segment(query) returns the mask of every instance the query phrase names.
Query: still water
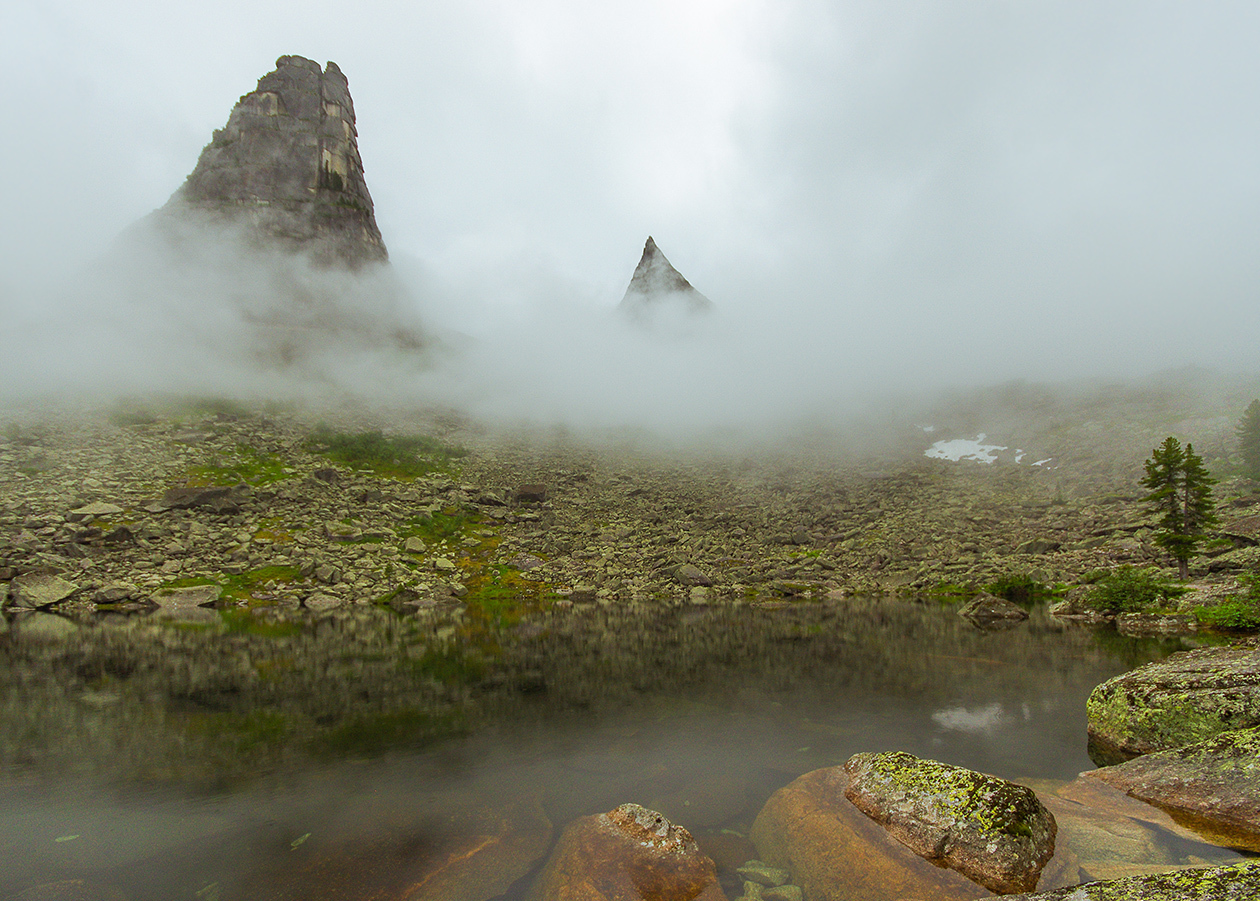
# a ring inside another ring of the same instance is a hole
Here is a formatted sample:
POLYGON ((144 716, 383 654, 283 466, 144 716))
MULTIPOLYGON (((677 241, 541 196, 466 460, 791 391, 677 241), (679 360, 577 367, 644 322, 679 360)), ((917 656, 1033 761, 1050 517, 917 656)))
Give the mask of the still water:
MULTIPOLYGON (((58 880, 88 879, 98 896, 132 901, 426 897, 412 877, 468 834, 516 835, 537 854, 571 819, 636 801, 689 828, 731 885, 731 868, 754 854, 745 837, 767 796, 805 771, 841 763, 857 751, 898 749, 1016 780, 1068 780, 1092 766, 1086 752, 1084 701, 1096 683, 1184 647, 1179 641, 1127 639, 1110 630, 1064 625, 1037 611, 1025 623, 1000 631, 981 631, 944 606, 860 598, 780 607, 689 607, 647 611, 581 606, 517 623, 468 622, 456 612, 408 613, 363 606, 314 616, 304 611, 200 612, 186 621, 135 616, 76 621, 40 614, 6 621, 0 642, 0 899, 58 880)), ((521 898, 535 864, 517 864, 495 894, 521 898)))

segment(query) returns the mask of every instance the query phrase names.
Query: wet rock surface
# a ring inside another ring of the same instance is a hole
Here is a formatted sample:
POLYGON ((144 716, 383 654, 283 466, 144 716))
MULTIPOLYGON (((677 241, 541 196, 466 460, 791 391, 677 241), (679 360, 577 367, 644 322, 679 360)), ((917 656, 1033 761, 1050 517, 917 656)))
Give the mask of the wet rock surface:
POLYGON ((1091 755, 1101 762, 1112 762, 1203 741, 1226 731, 1260 726, 1260 646, 1253 640, 1226 647, 1194 649, 1145 666, 1111 679, 1093 691, 1087 704, 1091 755))
POLYGON ((960 874, 934 865, 889 835, 886 830, 853 805, 845 795, 850 778, 841 766, 809 772, 773 794, 755 821, 751 836, 762 860, 789 872, 808 898, 843 898, 852 901, 881 901, 890 897, 921 897, 939 899, 965 899, 987 897, 990 892, 960 874))
POLYGON ((926 859, 959 872, 995 892, 1008 893, 1035 889, 1042 870, 1054 854, 1056 823, 1032 790, 1001 779, 899 752, 856 754, 843 766, 850 779, 844 796, 905 846, 926 859))
POLYGON ((1250 729, 1223 733, 1208 740, 1169 750, 1151 753, 1127 762, 1088 773, 1088 777, 1099 780, 1126 792, 1133 797, 1157 806, 1214 843, 1260 852, 1260 731, 1250 729))
POLYGON ((634 804, 624 804, 605 814, 582 818, 568 826, 528 896, 529 901, 548 901, 560 898, 577 901, 725 901, 726 897, 718 883, 715 865, 701 851, 688 831, 655 812, 634 804))

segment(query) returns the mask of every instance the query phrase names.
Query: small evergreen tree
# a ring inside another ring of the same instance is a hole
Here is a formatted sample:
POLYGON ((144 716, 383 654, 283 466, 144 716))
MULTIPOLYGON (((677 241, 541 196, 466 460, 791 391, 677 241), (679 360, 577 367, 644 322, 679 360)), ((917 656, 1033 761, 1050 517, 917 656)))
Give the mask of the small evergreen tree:
POLYGON ((1236 431, 1239 441, 1239 450, 1245 474, 1251 479, 1260 481, 1260 400, 1253 400, 1236 427, 1236 431))
POLYGON ((1149 512, 1158 517, 1156 542, 1168 551, 1177 562, 1181 580, 1188 579, 1188 561, 1196 555, 1208 529, 1217 522, 1210 490, 1215 480, 1209 476, 1200 457, 1189 443, 1183 448, 1176 438, 1170 436, 1158 447, 1153 450, 1152 457, 1145 462, 1146 475, 1141 484, 1151 491, 1143 500, 1147 503, 1149 512))

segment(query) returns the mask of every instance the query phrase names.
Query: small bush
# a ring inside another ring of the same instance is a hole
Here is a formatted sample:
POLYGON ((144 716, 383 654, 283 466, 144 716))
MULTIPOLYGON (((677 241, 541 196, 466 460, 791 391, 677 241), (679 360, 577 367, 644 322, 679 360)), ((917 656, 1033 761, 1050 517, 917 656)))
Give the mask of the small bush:
POLYGON ((1233 597, 1216 606, 1196 606, 1195 611, 1196 618, 1204 625, 1224 631, 1260 631, 1260 575, 1253 573, 1241 575, 1239 579, 1248 589, 1247 594, 1241 598, 1233 597))
POLYGON ((1185 591, 1155 571, 1131 566, 1125 565, 1110 572, 1097 580, 1085 599, 1087 605, 1100 612, 1114 614, 1143 611, 1156 607, 1159 603, 1180 595, 1185 591))
POLYGON ((1260 630, 1260 604, 1248 598, 1234 598, 1215 606, 1199 606, 1195 608, 1195 615, 1199 622, 1206 626, 1224 631, 1253 631, 1260 630))

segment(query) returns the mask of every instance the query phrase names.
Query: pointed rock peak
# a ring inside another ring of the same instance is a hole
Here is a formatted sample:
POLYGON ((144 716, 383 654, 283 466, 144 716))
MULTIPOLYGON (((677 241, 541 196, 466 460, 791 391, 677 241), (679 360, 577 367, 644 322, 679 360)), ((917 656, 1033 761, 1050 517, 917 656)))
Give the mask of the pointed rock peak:
POLYGON ((653 238, 648 236, 642 255, 619 307, 623 312, 640 321, 649 320, 670 313, 698 314, 712 310, 713 303, 693 287, 683 275, 674 267, 660 250, 653 238))
POLYGON ((385 262, 388 255, 377 224, 359 153, 354 109, 345 74, 331 61, 323 68, 313 60, 290 55, 277 58, 275 70, 259 79, 256 89, 240 98, 223 129, 216 130, 185 183, 172 197, 162 212, 201 214, 245 227, 268 244, 307 254, 322 264, 354 269, 368 262, 385 262))

